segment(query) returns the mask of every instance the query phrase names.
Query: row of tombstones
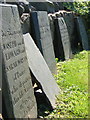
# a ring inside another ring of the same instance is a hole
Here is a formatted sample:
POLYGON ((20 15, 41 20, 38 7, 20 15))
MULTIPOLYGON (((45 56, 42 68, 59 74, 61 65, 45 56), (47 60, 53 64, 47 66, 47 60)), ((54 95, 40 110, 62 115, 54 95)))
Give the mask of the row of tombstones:
POLYGON ((38 90, 34 91, 35 87, 35 85, 39 86, 40 92, 38 93, 44 93, 50 104, 53 108, 55 107, 56 97, 60 92, 60 87, 59 89, 53 77, 52 73, 56 74, 56 66, 55 57, 61 60, 67 60, 72 57, 73 50, 77 47, 78 39, 80 39, 82 44, 83 49, 88 50, 89 48, 88 42, 88 38, 81 18, 79 17, 76 18, 77 28, 78 26, 78 31, 77 37, 74 33, 75 31, 74 24, 74 18, 72 13, 65 13, 60 11, 54 14, 51 14, 47 15, 47 12, 43 11, 39 11, 31 12, 31 14, 30 15, 24 14, 23 15, 24 20, 21 21, 19 17, 18 10, 16 5, 2 4, 0 4, 0 13, 1 11, 0 18, 0 69, 0 87, 3 89, 0 89, 0 95, 2 91, 3 107, 3 116, 9 118, 37 118, 37 104, 35 96, 35 91, 37 94, 38 90), (31 73, 33 73, 34 79, 34 81, 31 75, 31 73))

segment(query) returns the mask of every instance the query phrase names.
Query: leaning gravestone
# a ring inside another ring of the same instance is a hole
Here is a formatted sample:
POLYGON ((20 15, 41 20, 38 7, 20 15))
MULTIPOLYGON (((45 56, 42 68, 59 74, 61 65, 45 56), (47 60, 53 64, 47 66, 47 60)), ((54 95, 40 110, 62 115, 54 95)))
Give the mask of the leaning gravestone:
POLYGON ((67 59, 71 58, 72 53, 71 50, 70 40, 69 37, 66 24, 63 18, 64 17, 60 17, 56 19, 55 18, 55 23, 56 27, 55 25, 56 29, 55 29, 57 36, 55 38, 54 42, 55 46, 54 47, 56 48, 57 56, 58 57, 63 59, 64 56, 64 59, 69 60, 67 59), (56 46, 57 45, 59 46, 56 46))
POLYGON ((6 110, 9 118, 36 118, 37 116, 37 108, 33 90, 32 85, 31 78, 28 66, 27 58, 26 56, 24 42, 19 19, 18 11, 16 6, 15 5, 11 5, 3 4, 5 5, 0 4, 0 9, 2 6, 2 43, 1 43, 3 58, 3 93, 5 104, 6 110))
POLYGON ((76 20, 77 25, 77 29, 80 39, 81 40, 83 49, 88 50, 89 50, 89 46, 88 39, 85 27, 83 21, 81 17, 77 17, 76 20))
POLYGON ((58 95, 60 90, 59 89, 51 73, 51 72, 48 67, 42 55, 37 47, 34 42, 29 33, 28 33, 24 35, 24 39, 26 50, 28 60, 29 66, 36 79, 39 81, 41 85, 43 90, 50 102, 53 107, 55 106, 55 103, 56 97, 54 96, 58 95))
POLYGON ((52 40, 51 33, 50 29, 49 22, 47 14, 47 12, 43 11, 39 11, 37 12, 32 12, 31 15, 32 33, 32 36, 35 41, 36 45, 37 45, 41 52, 44 57, 44 58, 46 61, 46 62, 50 69, 52 73, 56 73, 56 65, 54 52, 52 40))

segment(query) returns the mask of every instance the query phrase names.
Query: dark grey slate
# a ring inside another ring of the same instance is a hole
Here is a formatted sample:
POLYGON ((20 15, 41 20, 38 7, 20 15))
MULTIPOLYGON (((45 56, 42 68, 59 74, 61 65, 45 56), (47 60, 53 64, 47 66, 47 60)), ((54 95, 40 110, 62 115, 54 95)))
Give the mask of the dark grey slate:
POLYGON ((22 33, 20 24, 18 11, 16 6, 15 5, 11 5, 3 4, 5 5, 0 4, 0 9, 2 6, 2 41, 1 45, 3 58, 3 93, 5 104, 6 109, 8 117, 9 118, 36 118, 37 116, 37 110, 36 101, 34 95, 34 91, 32 87, 31 76, 29 70, 27 58, 25 50, 25 47, 22 33))
POLYGON ((88 38, 87 34, 83 21, 81 17, 77 17, 76 20, 77 26, 77 30, 79 35, 80 41, 81 39, 83 49, 85 50, 89 50, 90 49, 89 46, 88 38))
POLYGON ((63 17, 65 21, 68 31, 70 39, 71 47, 73 51, 74 52, 77 47, 77 38, 75 38, 76 30, 75 32, 75 27, 74 16, 72 12, 65 12, 67 13, 63 14, 63 17))
POLYGON ((32 34, 31 32, 33 39, 34 39, 36 44, 40 50, 45 59, 47 64, 52 72, 52 73, 56 73, 56 65, 54 52, 51 34, 49 22, 47 14, 47 12, 43 11, 40 11, 36 12, 31 12, 31 18, 32 30, 31 28, 32 32, 32 34))
POLYGON ((2 27, 2 8, 0 6, 0 112, 2 115, 2 52, 1 47, 2 35, 2 31, 1 33, 2 27))
POLYGON ((41 0, 44 2, 40 2, 40 0, 36 1, 38 0, 31 0, 33 1, 29 0, 27 0, 31 3, 29 4, 35 7, 37 11, 47 11, 49 13, 54 13, 55 11, 55 6, 52 1, 48 1, 44 0, 45 1, 41 0))
POLYGON ((23 17, 21 25, 22 30, 23 34, 29 33, 30 31, 30 18, 29 14, 27 14, 23 13, 23 17), (26 20, 23 20, 24 19, 26 20))
POLYGON ((55 96, 59 94, 60 90, 57 85, 55 81, 53 76, 52 75, 52 74, 47 65, 42 55, 37 47, 34 42, 29 33, 28 33, 24 35, 24 39, 26 50, 28 60, 29 66, 36 79, 39 81, 42 87, 42 88, 50 102, 53 107, 55 107, 55 105, 56 97, 55 96))
POLYGON ((54 31, 55 33, 54 26, 54 21, 52 17, 52 14, 51 13, 49 14, 48 15, 50 25, 51 35, 52 36, 52 40, 54 40, 54 31))
POLYGON ((60 17, 60 18, 55 19, 55 33, 56 31, 55 36, 56 34, 54 41, 54 47, 57 58, 64 60, 63 59, 69 60, 67 59, 71 58, 72 54, 70 41, 68 32, 66 24, 63 18, 64 17, 60 17))

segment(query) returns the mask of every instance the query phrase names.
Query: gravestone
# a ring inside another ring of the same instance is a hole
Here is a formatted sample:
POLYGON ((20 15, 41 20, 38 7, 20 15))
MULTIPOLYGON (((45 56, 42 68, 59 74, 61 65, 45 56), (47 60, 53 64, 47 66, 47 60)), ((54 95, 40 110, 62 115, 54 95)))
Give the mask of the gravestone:
POLYGON ((65 21, 67 27, 70 40, 72 51, 73 49, 73 53, 75 51, 77 44, 77 40, 76 42, 77 38, 75 40, 75 29, 74 16, 72 12, 65 12, 63 15, 63 17, 65 21))
POLYGON ((36 44, 40 50, 42 54, 43 55, 45 60, 46 60, 46 62, 50 69, 52 73, 56 73, 56 64, 54 52, 53 46, 53 42, 52 40, 50 28, 49 21, 47 14, 47 12, 43 11, 40 11, 36 12, 31 12, 31 18, 32 30, 32 34, 31 32, 33 39, 34 39, 36 44))
POLYGON ((34 92, 32 86, 31 78, 29 70, 27 58, 25 50, 24 42, 19 19, 18 11, 16 6, 15 5, 11 5, 3 4, 5 5, 0 4, 0 9, 2 6, 2 40, 1 44, 3 59, 3 93, 5 104, 6 109, 8 117, 9 118, 36 118, 37 116, 37 110, 36 101, 34 96, 34 92))
POLYGON ((89 47, 88 38, 85 27, 83 21, 81 17, 77 17, 76 20, 77 25, 77 29, 79 36, 80 39, 82 43, 82 46, 84 50, 89 50, 90 48, 89 47))
POLYGON ((69 60, 67 59, 71 58, 72 54, 71 49, 70 41, 68 33, 66 24, 63 18, 64 17, 60 17, 60 18, 55 19, 55 25, 56 29, 55 27, 56 34, 54 42, 54 47, 56 51, 57 58, 61 59, 64 60, 62 59, 69 60))
POLYGON ((28 60, 29 66, 36 79, 38 80, 41 85, 43 90, 50 102, 53 107, 55 106, 55 102, 56 98, 55 96, 59 94, 60 91, 51 73, 51 72, 48 67, 42 55, 37 47, 34 42, 29 33, 28 33, 24 35, 24 39, 26 50, 28 60))

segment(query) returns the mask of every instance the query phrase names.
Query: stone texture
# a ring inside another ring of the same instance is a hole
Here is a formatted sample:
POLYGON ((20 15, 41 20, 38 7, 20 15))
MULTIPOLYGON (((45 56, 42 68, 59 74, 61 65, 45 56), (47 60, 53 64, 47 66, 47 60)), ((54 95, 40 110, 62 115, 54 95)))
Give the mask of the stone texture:
POLYGON ((1 45, 3 56, 3 93, 5 104, 6 109, 8 117, 9 118, 28 118, 28 117, 32 118, 36 118, 37 116, 37 110, 36 101, 34 96, 34 92, 32 86, 31 78, 29 70, 27 58, 25 50, 24 42, 19 19, 18 11, 16 6, 15 5, 11 5, 3 4, 5 5, 0 4, 0 9, 2 6, 2 24, 2 47, 1 45))
POLYGON ((42 87, 42 88, 50 102, 53 107, 55 106, 55 102, 56 98, 55 96, 59 94, 60 91, 50 71, 44 59, 39 50, 35 44, 29 33, 28 33, 24 35, 24 39, 26 50, 28 60, 29 66, 32 72, 36 78, 40 83, 42 87))
POLYGON ((41 11, 37 12, 32 12, 31 15, 32 33, 31 32, 33 39, 34 39, 36 44, 40 50, 46 61, 46 62, 50 69, 52 73, 56 73, 56 64, 54 52, 53 45, 53 43, 51 35, 50 27, 48 18, 47 14, 48 13, 44 11, 41 11))
POLYGON ((63 17, 65 21, 68 31, 68 32, 70 39, 71 47, 74 52, 76 44, 75 35, 75 29, 74 16, 72 12, 65 12, 67 13, 63 14, 63 17))
POLYGON ((47 1, 45 0, 42 2, 39 1, 41 0, 37 1, 38 0, 34 1, 34 0, 31 2, 31 0, 27 0, 29 1, 31 5, 35 7, 37 11, 47 11, 49 13, 54 13, 55 11, 55 7, 52 1, 47 1))
POLYGON ((30 18, 29 14, 23 13, 22 18, 21 16, 22 21, 21 26, 23 34, 29 33, 30 31, 30 18))
POLYGON ((54 47, 56 55, 56 57, 63 60, 64 59, 69 60, 67 59, 71 58, 72 55, 70 42, 69 35, 68 33, 66 24, 63 18, 64 17, 60 17, 56 19, 55 20, 55 32, 56 30, 55 36, 56 34, 54 41, 54 47))
POLYGON ((2 35, 1 31, 2 29, 2 8, 0 6, 0 113, 2 113, 2 52, 1 47, 2 35))
POLYGON ((89 46, 88 38, 85 27, 83 21, 81 17, 77 17, 76 19, 77 27, 78 34, 80 39, 82 43, 82 46, 84 50, 89 50, 90 49, 89 46))

